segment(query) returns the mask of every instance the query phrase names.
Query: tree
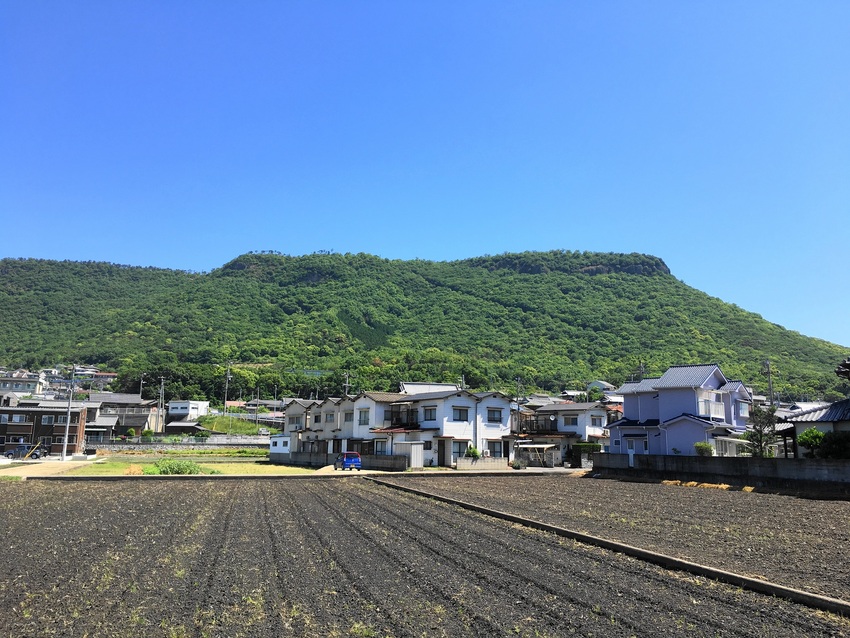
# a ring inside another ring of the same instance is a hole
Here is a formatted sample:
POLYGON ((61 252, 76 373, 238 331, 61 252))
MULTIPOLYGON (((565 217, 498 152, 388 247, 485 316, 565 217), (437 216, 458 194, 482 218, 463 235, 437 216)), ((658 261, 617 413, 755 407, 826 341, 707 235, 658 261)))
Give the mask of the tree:
POLYGON ((798 435, 797 440, 798 445, 807 448, 810 452, 809 456, 817 456, 825 434, 813 427, 810 427, 798 435))
POLYGON ((850 459, 850 432, 844 431, 832 431, 824 434, 819 449, 819 453, 822 458, 829 459, 850 459))
POLYGON ((750 415, 750 429, 748 439, 750 443, 752 456, 758 458, 768 458, 772 456, 772 451, 769 446, 776 441, 775 427, 777 419, 775 414, 776 410, 776 406, 771 406, 766 409, 756 405, 753 408, 750 415))

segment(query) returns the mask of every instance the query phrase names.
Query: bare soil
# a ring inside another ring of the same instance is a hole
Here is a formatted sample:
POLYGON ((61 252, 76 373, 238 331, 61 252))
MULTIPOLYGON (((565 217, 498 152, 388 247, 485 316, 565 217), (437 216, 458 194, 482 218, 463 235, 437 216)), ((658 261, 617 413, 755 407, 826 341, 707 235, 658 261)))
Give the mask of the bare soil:
POLYGON ((817 500, 785 495, 660 484, 573 477, 566 475, 518 475, 506 476, 456 476, 402 477, 388 479, 416 488, 620 542, 721 569, 803 590, 850 601, 850 502, 839 500, 817 500))
MULTIPOLYGON (((702 579, 660 569, 614 553, 582 545, 351 477, 332 479, 42 482, 0 482, 3 558, 0 569, 0 636, 124 637, 397 636, 827 636, 850 636, 850 625, 844 619, 702 579)), ((447 482, 443 488, 519 505, 525 492, 571 489, 585 481, 551 483, 544 477, 469 478, 447 482)), ((626 484, 593 481, 611 497, 626 484)), ((671 498, 704 492, 671 487, 671 498)), ((433 477, 422 486, 436 488, 433 477)))

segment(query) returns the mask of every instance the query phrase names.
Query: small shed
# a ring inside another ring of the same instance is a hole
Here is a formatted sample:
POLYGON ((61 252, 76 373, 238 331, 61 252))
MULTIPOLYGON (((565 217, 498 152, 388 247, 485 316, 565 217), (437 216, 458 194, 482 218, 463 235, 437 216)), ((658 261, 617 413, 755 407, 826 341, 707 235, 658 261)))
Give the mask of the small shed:
POLYGON ((403 441, 394 443, 397 455, 405 456, 409 459, 408 466, 411 469, 420 469, 424 467, 424 445, 423 441, 403 441))

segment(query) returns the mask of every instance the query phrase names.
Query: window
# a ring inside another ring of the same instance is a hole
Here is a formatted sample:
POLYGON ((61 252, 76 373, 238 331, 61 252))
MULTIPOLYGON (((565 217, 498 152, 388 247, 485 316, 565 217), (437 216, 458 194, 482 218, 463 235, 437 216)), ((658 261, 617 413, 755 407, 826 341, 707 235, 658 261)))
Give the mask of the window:
POLYGON ((738 405, 738 416, 743 417, 749 417, 750 411, 750 405, 747 403, 739 400, 738 405))
POLYGON ((615 439, 613 443, 614 446, 619 447, 621 443, 622 442, 618 439, 615 439))
POLYGON ((464 456, 469 443, 465 441, 452 441, 452 453, 454 457, 458 458, 464 456))
POLYGON ((469 409, 466 407, 453 407, 452 410, 453 417, 452 418, 453 421, 468 421, 468 417, 469 409))
POLYGON ((428 451, 432 450, 432 441, 428 440, 429 441, 423 441, 423 451, 428 451))
POLYGON ((487 422, 492 423, 501 423, 502 419, 502 409, 496 408, 487 408, 487 422))
POLYGON ((358 412, 358 425, 369 425, 369 417, 370 409, 359 409, 358 412))
MULTIPOLYGON (((76 435, 70 435, 68 438, 68 443, 69 445, 77 443, 76 442, 76 435)), ((63 444, 64 442, 64 437, 62 436, 57 436, 59 437, 55 437, 55 442, 59 444, 63 444)))
POLYGON ((591 416, 591 426, 593 427, 602 428, 604 425, 603 417, 599 416, 591 416))
POLYGON ((387 441, 384 439, 376 439, 375 442, 375 455, 387 455, 387 441))
POLYGON ((12 415, 12 422, 15 423, 25 423, 26 421, 26 415, 20 414, 16 414, 12 415))
POLYGON ((7 414, 0 414, 0 423, 8 423, 9 419, 9 415, 7 414))
POLYGON ((627 449, 633 451, 634 449, 634 440, 632 439, 628 439, 627 442, 627 449))
POLYGON ((354 417, 353 419, 354 413, 351 411, 349 411, 344 413, 344 422, 347 423, 353 423, 354 417))
POLYGON ((334 423, 334 413, 330 412, 325 414, 324 421, 326 423, 334 423))
POLYGON ((54 415, 43 415, 41 421, 42 425, 53 425, 54 423, 54 415))
POLYGON ((293 416, 288 417, 287 421, 290 426, 298 427, 301 425, 302 421, 301 415, 296 415, 298 416, 293 415, 293 416))
POLYGON ((56 423, 59 424, 65 424, 67 421, 67 415, 64 415, 56 417, 56 423))
POLYGON ((498 458, 502 458, 502 448, 503 450, 502 442, 498 440, 492 440, 487 442, 487 449, 491 457, 498 458))
POLYGON ((6 441, 6 437, 4 435, 0 435, 0 445, 5 445, 6 441))
POLYGON ((576 416, 564 416, 564 425, 567 426, 571 426, 575 427, 578 426, 578 417, 576 416))
POLYGON ((272 442, 272 447, 276 447, 278 446, 278 442, 279 441, 275 440, 273 441, 272 442))
POLYGON ((436 421, 436 406, 423 407, 423 421, 436 421))

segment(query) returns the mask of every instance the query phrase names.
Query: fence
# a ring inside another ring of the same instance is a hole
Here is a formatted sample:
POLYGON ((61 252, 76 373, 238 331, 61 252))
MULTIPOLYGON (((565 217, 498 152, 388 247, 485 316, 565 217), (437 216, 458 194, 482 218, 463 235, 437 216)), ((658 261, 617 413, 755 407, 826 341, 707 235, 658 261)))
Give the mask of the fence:
POLYGON ((662 479, 668 479, 748 485, 756 487, 775 487, 795 489, 830 489, 850 493, 850 461, 846 460, 727 457, 673 456, 637 454, 633 456, 634 467, 630 467, 629 454, 620 454, 597 453, 593 455, 593 469, 607 475, 662 479))

